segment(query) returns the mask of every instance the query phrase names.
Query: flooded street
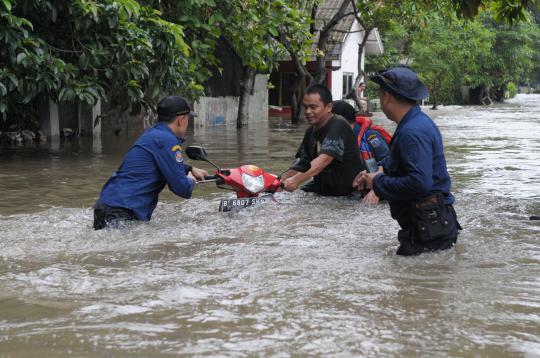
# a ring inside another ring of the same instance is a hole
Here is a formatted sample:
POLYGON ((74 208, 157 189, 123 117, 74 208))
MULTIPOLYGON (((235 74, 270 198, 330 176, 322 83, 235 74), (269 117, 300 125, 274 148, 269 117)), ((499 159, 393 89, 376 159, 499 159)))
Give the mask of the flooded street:
MULTIPOLYGON (((0 357, 69 356, 99 357, 106 356, 307 356, 540 357, 540 221, 528 221, 530 215, 540 215, 540 95, 520 95, 507 103, 490 107, 446 107, 430 112, 442 131, 456 202, 455 207, 463 230, 455 249, 408 258, 395 256, 398 225, 390 217, 388 205, 368 206, 349 198, 325 198, 300 192, 276 194, 279 203, 248 208, 237 213, 218 213, 219 200, 233 195, 210 184, 199 185, 190 201, 177 198, 165 189, 151 221, 122 229, 93 231, 91 207, 105 181, 117 167, 133 139, 104 140, 100 151, 92 151, 92 143, 65 143, 57 148, 11 147, 0 150, 0 357)), ((257 126, 238 132, 221 127, 191 130, 187 143, 205 146, 210 160, 225 167, 254 163, 276 174, 290 163, 306 126, 295 127, 274 117, 268 128, 257 126)), ((396 126, 378 113, 374 119, 392 132, 396 126)))

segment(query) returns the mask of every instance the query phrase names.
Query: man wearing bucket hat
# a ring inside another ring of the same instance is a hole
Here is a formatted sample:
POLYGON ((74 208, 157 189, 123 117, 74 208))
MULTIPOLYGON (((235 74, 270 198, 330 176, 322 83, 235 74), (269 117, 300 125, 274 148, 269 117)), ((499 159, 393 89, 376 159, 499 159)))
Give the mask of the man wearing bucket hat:
POLYGON ((451 180, 447 170, 441 135, 437 127, 430 117, 423 113, 416 102, 428 96, 428 90, 413 71, 405 67, 396 67, 378 74, 370 79, 380 85, 380 96, 381 108, 387 117, 398 124, 392 140, 390 155, 383 160, 378 172, 374 173, 361 172, 354 180, 353 186, 359 189, 372 188, 378 196, 389 201, 392 216, 399 224, 401 229, 398 233, 399 246, 397 255, 415 255, 427 251, 446 250, 455 244, 460 228, 453 206, 454 198, 450 191, 451 180))
POLYGON ((203 170, 192 167, 184 163, 182 148, 183 138, 188 127, 189 119, 195 116, 185 99, 179 96, 168 96, 160 101, 157 108, 157 119, 158 123, 144 132, 129 150, 119 168, 105 184, 94 207, 94 229, 98 230, 108 226, 114 226, 127 221, 140 220, 149 221, 157 203, 159 194, 167 183, 172 192, 183 198, 190 198, 196 180, 202 180, 208 173, 203 170))

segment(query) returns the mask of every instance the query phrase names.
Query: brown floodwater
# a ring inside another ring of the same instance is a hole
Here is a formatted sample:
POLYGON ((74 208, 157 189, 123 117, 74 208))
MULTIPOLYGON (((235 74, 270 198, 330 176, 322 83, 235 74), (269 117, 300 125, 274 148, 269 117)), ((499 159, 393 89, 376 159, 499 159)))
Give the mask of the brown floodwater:
MULTIPOLYGON (((135 138, 114 137, 95 144, 87 141, 65 142, 52 145, 4 147, 0 149, 0 357, 63 356, 91 357, 114 356, 313 356, 540 357, 540 221, 528 221, 530 215, 540 215, 540 95, 521 95, 507 103, 490 107, 444 107, 437 111, 428 111, 442 130, 459 220, 464 228, 455 249, 408 258, 395 256, 397 224, 391 220, 387 204, 368 206, 350 198, 326 198, 300 192, 276 194, 277 204, 248 208, 236 213, 217 213, 219 200, 233 195, 210 184, 199 185, 191 200, 178 199, 165 188, 151 222, 135 224, 123 229, 93 231, 91 205, 135 138)), ((245 130, 222 127, 189 130, 188 143, 205 146, 212 161, 224 167, 250 163, 278 173, 290 162, 306 126, 291 126, 285 119, 271 118, 268 125, 254 125, 245 130)), ((378 113, 374 121, 393 131, 395 126, 378 113)))

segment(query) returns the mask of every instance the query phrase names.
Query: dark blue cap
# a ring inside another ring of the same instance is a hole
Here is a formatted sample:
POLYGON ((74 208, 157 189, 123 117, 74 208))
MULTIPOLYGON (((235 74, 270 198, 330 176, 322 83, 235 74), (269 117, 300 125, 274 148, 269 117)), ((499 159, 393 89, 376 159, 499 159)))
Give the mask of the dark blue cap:
POLYGON ((396 93, 411 100, 417 101, 428 97, 428 89, 420 80, 415 72, 405 67, 395 67, 385 71, 370 78, 370 80, 377 83, 390 92, 396 93))
POLYGON ((179 115, 189 114, 192 116, 197 116, 191 109, 186 99, 182 97, 178 96, 169 96, 162 99, 159 103, 157 107, 158 121, 170 120, 174 118, 179 115))

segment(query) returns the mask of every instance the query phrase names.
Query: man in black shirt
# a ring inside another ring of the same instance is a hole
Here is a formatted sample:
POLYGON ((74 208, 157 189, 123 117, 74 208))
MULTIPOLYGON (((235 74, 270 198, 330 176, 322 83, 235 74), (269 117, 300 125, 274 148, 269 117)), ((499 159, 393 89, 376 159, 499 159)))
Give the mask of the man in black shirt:
POLYGON ((342 196, 350 194, 353 190, 352 183, 356 175, 363 169, 357 144, 353 132, 345 119, 332 113, 332 97, 330 91, 322 85, 314 85, 308 88, 303 99, 306 119, 311 126, 306 130, 303 140, 295 157, 301 157, 311 162, 311 169, 304 173, 290 171, 285 174, 284 189, 291 192, 295 190, 304 182, 313 177, 313 191, 321 195, 330 196, 342 196))

